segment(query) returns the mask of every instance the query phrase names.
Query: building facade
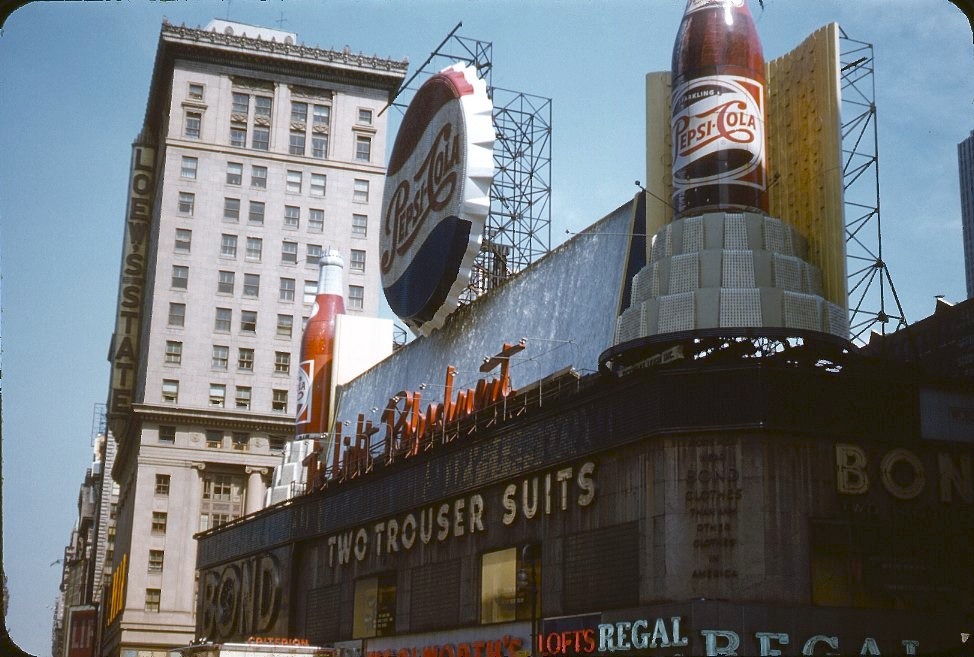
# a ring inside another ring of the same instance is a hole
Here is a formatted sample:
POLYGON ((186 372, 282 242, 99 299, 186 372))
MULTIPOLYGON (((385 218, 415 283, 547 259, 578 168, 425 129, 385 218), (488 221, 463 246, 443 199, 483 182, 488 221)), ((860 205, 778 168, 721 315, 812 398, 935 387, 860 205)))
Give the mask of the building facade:
POLYGON ((962 227, 967 293, 968 298, 974 298, 974 130, 971 135, 958 144, 958 158, 962 219, 962 227))
POLYGON ((220 642, 306 641, 349 657, 515 657, 519 655, 674 655, 935 654, 960 647, 960 634, 973 623, 974 481, 970 432, 942 432, 944 420, 974 412, 970 380, 932 382, 918 367, 863 354, 845 339, 819 331, 788 328, 726 328, 678 332, 614 343, 616 319, 633 292, 626 282, 645 265, 641 251, 617 236, 640 240, 646 205, 637 197, 504 284, 451 315, 442 329, 408 344, 346 386, 338 416, 349 428, 343 451, 316 491, 199 535, 197 637, 220 642), (525 312, 525 299, 550 311, 525 312), (931 382, 942 394, 930 404, 931 382))
POLYGON ((295 379, 303 321, 310 313, 322 249, 337 247, 349 263, 345 284, 348 313, 374 317, 378 310, 377 236, 385 156, 386 118, 380 112, 404 78, 406 63, 302 46, 294 33, 214 20, 204 29, 162 25, 143 129, 133 147, 116 328, 110 352, 112 371, 107 423, 118 444, 112 475, 119 487, 111 576, 103 585, 100 655, 153 657, 192 640, 195 623, 195 534, 261 508, 272 470, 294 428, 295 379))

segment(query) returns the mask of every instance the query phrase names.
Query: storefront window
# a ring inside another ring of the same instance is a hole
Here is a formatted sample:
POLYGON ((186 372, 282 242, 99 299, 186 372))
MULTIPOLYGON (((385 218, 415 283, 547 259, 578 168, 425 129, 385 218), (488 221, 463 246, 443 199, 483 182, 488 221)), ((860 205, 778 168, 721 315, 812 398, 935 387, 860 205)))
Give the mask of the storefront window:
POLYGON ((354 598, 353 638, 357 639, 391 635, 395 633, 396 589, 396 573, 385 573, 374 577, 369 577, 356 581, 354 598))
POLYGON ((481 623, 485 624, 532 619, 531 608, 533 602, 538 616, 540 607, 540 595, 541 567, 540 558, 532 558, 537 552, 537 546, 527 546, 527 548, 514 547, 486 553, 482 556, 481 579, 481 623))

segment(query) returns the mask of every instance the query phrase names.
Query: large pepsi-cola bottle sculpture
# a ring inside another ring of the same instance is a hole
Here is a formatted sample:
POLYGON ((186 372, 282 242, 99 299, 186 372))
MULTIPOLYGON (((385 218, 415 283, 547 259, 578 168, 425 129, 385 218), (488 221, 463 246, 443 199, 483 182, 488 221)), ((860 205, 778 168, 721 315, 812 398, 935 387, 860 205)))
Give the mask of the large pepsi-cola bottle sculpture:
POLYGON ((768 211, 765 124, 765 65, 761 45, 746 0, 689 0, 675 42, 672 60, 671 124, 673 145, 673 205, 676 218, 712 211, 768 211))
POLYGON ((329 431, 330 396, 337 315, 345 313, 342 278, 344 263, 337 251, 330 250, 320 258, 319 280, 314 304, 302 337, 300 368, 298 372, 296 435, 298 439, 308 434, 321 434, 329 431))

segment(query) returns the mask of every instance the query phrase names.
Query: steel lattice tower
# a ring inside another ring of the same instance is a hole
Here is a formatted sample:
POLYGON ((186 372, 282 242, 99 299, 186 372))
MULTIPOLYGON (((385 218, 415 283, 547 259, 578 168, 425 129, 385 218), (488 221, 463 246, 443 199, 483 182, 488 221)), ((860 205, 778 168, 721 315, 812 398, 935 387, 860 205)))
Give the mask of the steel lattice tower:
POLYGON ((880 207, 877 117, 875 99, 873 44, 850 39, 840 27, 840 65, 842 104, 842 150, 848 285, 850 338, 858 344, 867 343, 870 331, 878 329, 884 335, 887 331, 887 325, 893 323, 893 332, 907 324, 887 264, 883 258, 880 207), (891 294, 895 309, 887 303, 887 293, 891 294))

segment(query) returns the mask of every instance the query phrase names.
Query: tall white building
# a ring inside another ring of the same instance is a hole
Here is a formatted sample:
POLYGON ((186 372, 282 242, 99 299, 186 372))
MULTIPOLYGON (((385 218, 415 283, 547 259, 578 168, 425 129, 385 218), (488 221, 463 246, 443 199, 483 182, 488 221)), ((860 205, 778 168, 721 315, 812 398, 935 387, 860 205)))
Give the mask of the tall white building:
POLYGON ((117 321, 110 352, 112 371, 107 418, 118 447, 112 475, 120 487, 111 574, 103 586, 101 655, 127 657, 157 657, 194 639, 196 533, 259 509, 274 466, 294 429, 295 384, 303 319, 310 315, 321 250, 336 247, 348 263, 345 285, 347 313, 375 317, 379 306, 378 231, 386 145, 386 115, 380 112, 405 78, 407 62, 298 45, 295 33, 215 20, 203 29, 162 25, 143 129, 134 144, 119 289, 117 321))

